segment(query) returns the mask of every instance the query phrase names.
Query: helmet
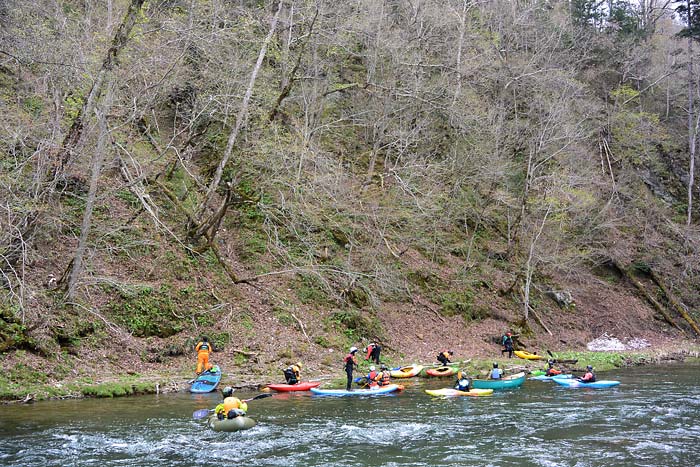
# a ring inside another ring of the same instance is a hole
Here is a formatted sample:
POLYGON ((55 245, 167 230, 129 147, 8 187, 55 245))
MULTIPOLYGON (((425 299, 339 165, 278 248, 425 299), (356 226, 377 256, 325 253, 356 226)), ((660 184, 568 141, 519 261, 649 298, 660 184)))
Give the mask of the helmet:
POLYGON ((591 365, 587 365, 586 369, 588 370, 592 370, 593 369, 591 365))
POLYGON ((302 364, 301 362, 297 362, 295 365, 300 369, 302 369, 302 364))
POLYGON ((229 397, 231 397, 233 393, 233 388, 229 386, 227 386, 222 390, 222 394, 224 398, 229 397))
POLYGON ((498 368, 498 363, 496 362, 493 363, 493 368, 498 368))
POLYGON ((509 332, 507 332, 506 335, 510 337, 511 336, 513 335, 509 332))
POLYGON ((451 355, 455 354, 454 353, 452 350, 448 350, 448 354, 451 355))
POLYGON ((551 359, 549 359, 548 362, 548 364, 554 364, 554 361, 551 359))
POLYGON ((375 371, 376 369, 376 367, 374 366, 370 366, 370 371, 375 371))
POLYGON ((388 368, 385 364, 381 364, 380 368, 382 371, 387 370, 388 370, 388 368))
POLYGON ((358 348, 354 346, 350 347, 349 351, 350 353, 354 353, 358 351, 358 348))

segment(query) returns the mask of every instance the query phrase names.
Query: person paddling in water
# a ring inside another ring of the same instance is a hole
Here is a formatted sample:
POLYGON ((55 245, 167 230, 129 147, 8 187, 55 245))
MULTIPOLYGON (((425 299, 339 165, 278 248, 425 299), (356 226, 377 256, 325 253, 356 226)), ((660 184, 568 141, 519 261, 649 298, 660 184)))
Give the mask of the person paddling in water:
POLYGON ((490 374, 490 379, 501 379, 504 371, 499 368, 498 367, 498 363, 494 362, 493 364, 493 368, 490 374))
POLYGON ((356 354, 358 350, 357 347, 352 346, 349 350, 349 354, 345 356, 343 360, 344 366, 346 372, 347 380, 347 384, 346 388, 348 391, 352 391, 353 371, 358 365, 356 354))
POLYGON ((586 370, 586 372, 583 377, 577 378, 578 381, 585 383, 592 383, 596 381, 596 376, 591 365, 587 365, 586 370))
POLYGON ((470 382, 466 375, 462 370, 459 370, 457 374, 457 379, 454 388, 459 391, 468 392, 470 391, 470 382))

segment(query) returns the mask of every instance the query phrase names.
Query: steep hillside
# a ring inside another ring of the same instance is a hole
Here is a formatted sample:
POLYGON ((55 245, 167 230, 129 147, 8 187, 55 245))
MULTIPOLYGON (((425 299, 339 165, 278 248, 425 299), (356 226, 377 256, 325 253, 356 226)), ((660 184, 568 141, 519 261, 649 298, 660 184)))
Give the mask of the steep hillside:
POLYGON ((299 358, 316 371, 332 372, 347 347, 379 340, 390 358, 432 360, 437 350, 449 347, 465 358, 498 355, 496 340, 506 329, 517 333, 520 344, 538 352, 580 349, 600 335, 645 340, 654 346, 680 345, 697 337, 700 302, 700 234, 688 150, 686 57, 672 10, 638 11, 621 1, 613 12, 580 10, 558 1, 348 2, 167 1, 57 2, 10 2, 0 9, 0 70, 3 287, 0 324, 4 396, 33 381, 83 383, 121 375, 171 374, 180 379, 193 371, 192 348, 199 336, 208 335, 218 349, 216 360, 245 380, 271 374, 299 358))

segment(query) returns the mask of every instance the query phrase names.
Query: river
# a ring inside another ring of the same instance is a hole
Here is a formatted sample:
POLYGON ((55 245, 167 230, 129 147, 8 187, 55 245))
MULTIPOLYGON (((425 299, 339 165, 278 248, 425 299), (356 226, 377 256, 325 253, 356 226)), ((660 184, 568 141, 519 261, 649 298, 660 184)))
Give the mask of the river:
MULTIPOLYGON (((621 370, 599 375, 599 379, 619 379, 622 385, 609 389, 568 389, 551 382, 528 381, 518 390, 495 392, 493 397, 444 399, 429 397, 422 389, 451 386, 452 379, 406 379, 406 390, 399 394, 359 398, 334 398, 301 393, 280 394, 249 402, 249 415, 258 420, 258 426, 238 433, 215 433, 206 428, 202 420, 192 420, 192 411, 215 406, 218 395, 167 394, 126 398, 54 401, 0 407, 0 466, 200 466, 204 465, 365 467, 370 466, 636 466, 700 466, 700 365, 686 364, 621 370)), ((251 397, 256 393, 241 393, 239 398, 251 397)))

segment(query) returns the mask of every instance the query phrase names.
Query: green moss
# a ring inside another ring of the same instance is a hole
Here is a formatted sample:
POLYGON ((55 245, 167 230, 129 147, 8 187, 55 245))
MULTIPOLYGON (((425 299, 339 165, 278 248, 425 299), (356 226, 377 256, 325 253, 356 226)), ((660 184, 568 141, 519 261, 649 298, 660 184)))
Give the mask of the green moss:
POLYGON ((88 397, 107 398, 118 397, 141 394, 154 393, 156 392, 155 384, 148 382, 118 381, 120 382, 109 382, 83 387, 81 390, 82 395, 88 397))

